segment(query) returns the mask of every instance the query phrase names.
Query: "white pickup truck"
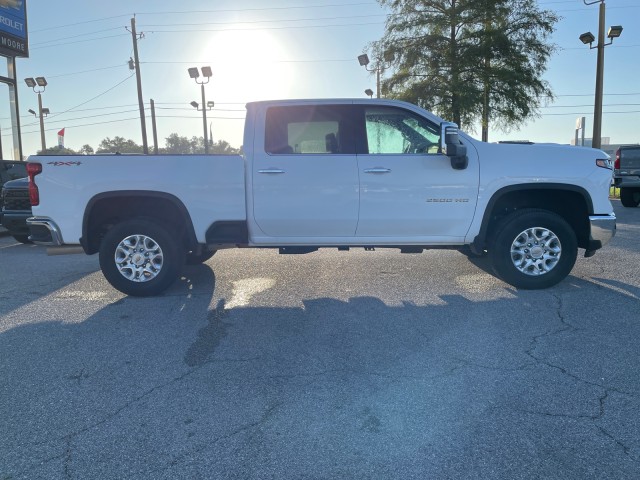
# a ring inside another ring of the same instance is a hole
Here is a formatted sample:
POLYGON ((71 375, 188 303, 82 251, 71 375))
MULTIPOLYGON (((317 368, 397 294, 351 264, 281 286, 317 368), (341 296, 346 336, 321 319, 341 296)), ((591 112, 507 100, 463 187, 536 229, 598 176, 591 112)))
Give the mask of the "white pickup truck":
POLYGON ((99 253, 100 268, 111 285, 126 294, 140 296, 159 294, 173 283, 186 263, 204 262, 220 249, 236 247, 277 248, 284 254, 308 253, 321 248, 397 248, 404 253, 418 253, 430 248, 457 248, 478 255, 488 254, 496 275, 517 288, 532 289, 551 287, 565 278, 573 267, 580 247, 589 258, 615 235, 616 220, 608 195, 612 177, 612 162, 602 150, 543 144, 485 144, 462 133, 453 125, 414 105, 394 100, 324 100, 261 101, 248 104, 242 155, 143 156, 137 155, 61 156, 32 156, 27 160, 34 217, 28 219, 32 241, 59 249, 99 253))

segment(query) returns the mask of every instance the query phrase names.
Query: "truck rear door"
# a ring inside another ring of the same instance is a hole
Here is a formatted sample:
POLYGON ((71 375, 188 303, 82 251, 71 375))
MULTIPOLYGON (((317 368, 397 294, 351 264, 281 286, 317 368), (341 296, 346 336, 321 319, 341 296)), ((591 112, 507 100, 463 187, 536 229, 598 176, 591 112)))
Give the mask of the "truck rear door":
POLYGON ((252 165, 253 201, 253 214, 255 222, 262 232, 269 237, 351 237, 355 235, 359 207, 358 188, 358 169, 352 132, 351 105, 310 105, 274 106, 267 108, 264 128, 257 124, 252 165))

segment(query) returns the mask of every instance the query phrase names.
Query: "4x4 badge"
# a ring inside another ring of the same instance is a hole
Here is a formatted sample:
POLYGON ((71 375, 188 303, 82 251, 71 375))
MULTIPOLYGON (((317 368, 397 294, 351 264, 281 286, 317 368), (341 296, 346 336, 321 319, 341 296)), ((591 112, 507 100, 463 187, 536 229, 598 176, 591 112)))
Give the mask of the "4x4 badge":
POLYGON ((46 163, 49 165, 58 166, 73 166, 73 165, 77 166, 81 165, 82 162, 78 161, 69 161, 65 162, 59 161, 52 162, 54 161, 46 163))

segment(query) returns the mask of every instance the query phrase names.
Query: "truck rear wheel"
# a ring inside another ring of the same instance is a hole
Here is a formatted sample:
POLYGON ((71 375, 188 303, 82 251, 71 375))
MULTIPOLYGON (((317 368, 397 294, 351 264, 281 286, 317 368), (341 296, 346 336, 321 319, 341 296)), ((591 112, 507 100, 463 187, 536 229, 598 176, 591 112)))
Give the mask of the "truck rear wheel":
POLYGON ((527 289, 541 289, 550 287, 560 282, 569 274, 575 263, 577 256, 577 238, 571 226, 560 216, 550 211, 534 209, 526 209, 512 213, 504 218, 498 226, 489 249, 489 254, 494 272, 506 282, 518 288, 527 289))
POLYGON ((125 221, 116 225, 107 232, 100 246, 99 255, 100 266, 105 277, 114 288, 128 295, 135 296, 150 296, 159 294, 168 288, 177 278, 185 261, 185 250, 170 234, 167 229, 151 220, 142 218, 125 221))
POLYGON ((640 204, 640 188, 620 188, 620 196, 621 202, 624 207, 638 207, 640 204))

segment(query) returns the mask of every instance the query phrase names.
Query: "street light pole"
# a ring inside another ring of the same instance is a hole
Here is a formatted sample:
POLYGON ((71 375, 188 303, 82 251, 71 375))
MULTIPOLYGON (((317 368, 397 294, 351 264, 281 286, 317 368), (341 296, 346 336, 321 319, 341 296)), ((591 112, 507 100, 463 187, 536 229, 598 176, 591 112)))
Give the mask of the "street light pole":
POLYGON ((604 56, 604 48, 612 43, 614 38, 618 38, 624 28, 619 25, 610 27, 607 36, 611 41, 605 43, 605 0, 597 0, 589 2, 583 0, 585 5, 591 5, 599 2, 599 26, 597 43, 595 47, 591 44, 596 40, 594 35, 590 32, 583 33, 579 38, 585 45, 589 44, 590 49, 597 49, 596 81, 594 105, 594 114, 592 144, 593 148, 601 148, 602 111, 603 99, 604 56))
POLYGON ((363 54, 357 57, 360 65, 364 67, 369 72, 376 71, 376 86, 377 84, 376 96, 379 100, 381 91, 381 72, 386 69, 390 67, 390 63, 387 59, 386 63, 379 60, 374 68, 370 69, 367 67, 370 62, 367 54, 363 54))
POLYGON ((43 108, 42 104, 41 91, 37 92, 38 98, 39 118, 41 138, 41 149, 44 154, 46 150, 45 131, 44 127, 44 123, 43 108))
POLYGON ((605 37, 605 2, 601 1, 599 8, 599 25, 597 51, 596 80, 595 94, 594 119, 592 141, 592 148, 601 149, 601 143, 602 115, 603 93, 604 59, 605 37))
MULTIPOLYGON (((200 74, 199 68, 195 67, 188 68, 189 77, 194 79, 197 83, 201 85, 201 95, 203 119, 203 134, 205 154, 209 154, 209 144, 207 132, 207 123, 206 110, 213 107, 213 102, 206 102, 204 85, 208 83, 212 75, 211 67, 206 66, 201 68, 202 74, 206 80, 198 81, 200 74)), ((191 105, 200 110, 197 102, 191 102, 191 105)))
MULTIPOLYGON (((41 150, 44 155, 46 148, 44 122, 44 114, 49 115, 49 109, 42 106, 42 100, 41 93, 45 91, 48 84, 45 77, 38 77, 34 78, 28 77, 30 78, 25 78, 25 82, 28 87, 32 88, 34 92, 38 94, 38 112, 41 137, 41 150), (36 87, 40 87, 37 91, 36 87)), ((29 112, 35 114, 31 109, 29 112)))
POLYGON ((204 83, 201 83, 201 91, 202 103, 203 109, 202 107, 203 119, 203 126, 205 154, 209 154, 209 146, 207 130, 207 118, 206 114, 207 108, 205 107, 206 103, 205 94, 204 83))

